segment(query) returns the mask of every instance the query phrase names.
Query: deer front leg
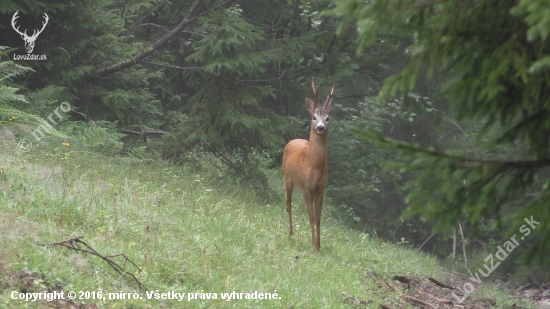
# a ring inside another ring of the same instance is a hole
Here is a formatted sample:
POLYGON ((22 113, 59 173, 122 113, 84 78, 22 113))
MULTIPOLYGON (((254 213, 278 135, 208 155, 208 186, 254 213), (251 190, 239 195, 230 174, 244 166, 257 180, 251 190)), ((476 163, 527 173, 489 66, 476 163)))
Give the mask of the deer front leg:
POLYGON ((303 194, 309 218, 311 231, 312 235, 312 244, 315 248, 315 215, 313 209, 313 196, 310 192, 304 191, 303 194))
POLYGON ((322 208, 323 198, 323 192, 315 197, 315 215, 316 235, 316 241, 314 245, 314 246, 316 250, 320 250, 320 225, 322 208))
POLYGON ((294 184, 290 181, 285 179, 285 183, 286 203, 286 207, 289 217, 289 236, 293 236, 292 212, 292 197, 294 186, 294 184))

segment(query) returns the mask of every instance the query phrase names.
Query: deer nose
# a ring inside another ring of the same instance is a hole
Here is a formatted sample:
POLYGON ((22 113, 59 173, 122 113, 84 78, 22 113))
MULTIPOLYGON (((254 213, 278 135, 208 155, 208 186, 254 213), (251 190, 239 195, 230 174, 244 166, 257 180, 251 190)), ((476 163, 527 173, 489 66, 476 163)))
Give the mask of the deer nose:
POLYGON ((316 129, 318 130, 316 131, 323 132, 325 128, 325 126, 321 124, 320 124, 321 125, 317 125, 316 129))

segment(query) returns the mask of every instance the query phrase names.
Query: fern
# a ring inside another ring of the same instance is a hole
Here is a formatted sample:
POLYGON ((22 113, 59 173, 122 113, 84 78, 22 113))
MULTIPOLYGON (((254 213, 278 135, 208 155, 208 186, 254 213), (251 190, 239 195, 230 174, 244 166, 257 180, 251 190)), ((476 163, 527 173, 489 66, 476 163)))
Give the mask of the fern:
MULTIPOLYGON (((42 135, 46 133, 50 135, 65 139, 69 139, 69 137, 52 126, 49 122, 35 114, 29 113, 17 108, 17 103, 29 104, 28 98, 23 95, 15 93, 20 89, 5 85, 14 78, 27 72, 33 71, 31 68, 25 67, 9 61, 0 61, 0 120, 8 120, 12 121, 16 119, 18 123, 24 122, 33 125, 35 129, 33 133, 37 139, 38 134, 42 135)), ((49 86, 36 93, 29 96, 34 102, 37 99, 51 99, 59 95, 63 88, 57 87, 49 86)), ((8 48, 1 46, 0 45, 0 55, 8 48)))
POLYGON ((129 156, 136 159, 142 159, 146 158, 146 154, 147 146, 141 146, 137 147, 134 147, 130 149, 129 150, 129 156))
POLYGON ((49 135, 58 137, 64 139, 70 139, 70 137, 56 129, 48 122, 37 115, 27 113, 15 108, 8 106, 0 105, 0 118, 7 118, 14 119, 14 118, 18 119, 18 122, 24 122, 33 125, 36 129, 40 129, 49 135))
POLYGON ((114 155, 119 154, 122 149, 123 143, 119 141, 125 134, 117 133, 116 122, 102 121, 96 121, 91 120, 88 122, 83 122, 79 123, 72 128, 73 135, 82 142, 84 146, 94 151, 108 155, 114 155))
MULTIPOLYGON (((0 84, 4 84, 5 82, 10 81, 15 77, 21 75, 25 73, 35 71, 29 67, 22 66, 11 61, 4 61, 0 63, 0 84)), ((4 54, 4 51, 8 49, 8 48, 4 46, 0 46, 0 55, 4 54)))
POLYGON ((57 100, 60 96, 60 95, 64 90, 66 88, 50 85, 41 89, 34 93, 32 93, 28 95, 29 99, 30 102, 40 104, 44 104, 48 102, 53 102, 51 101, 57 102, 57 100))
POLYGON ((0 85, 0 105, 7 105, 8 102, 14 102, 29 103, 23 95, 16 94, 17 88, 10 87, 2 85, 0 85))

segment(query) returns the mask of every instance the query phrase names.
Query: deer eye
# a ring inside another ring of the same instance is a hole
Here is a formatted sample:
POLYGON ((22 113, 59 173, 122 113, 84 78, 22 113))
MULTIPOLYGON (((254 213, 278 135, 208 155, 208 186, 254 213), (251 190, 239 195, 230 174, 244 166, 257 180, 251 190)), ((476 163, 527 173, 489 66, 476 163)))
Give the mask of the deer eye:
POLYGON ((313 120, 317 120, 316 116, 313 116, 313 120))
POLYGON ((329 122, 329 117, 328 117, 324 120, 327 122, 329 122))

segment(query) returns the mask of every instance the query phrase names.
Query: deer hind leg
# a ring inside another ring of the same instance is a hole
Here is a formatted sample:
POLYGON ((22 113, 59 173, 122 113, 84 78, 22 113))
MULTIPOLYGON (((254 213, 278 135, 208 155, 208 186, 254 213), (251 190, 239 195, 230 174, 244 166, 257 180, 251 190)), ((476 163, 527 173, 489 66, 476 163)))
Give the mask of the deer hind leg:
POLYGON ((304 191, 303 192, 303 196, 305 201, 308 214, 309 218, 311 231, 312 235, 312 245, 315 246, 315 215, 313 209, 313 196, 310 192, 304 191))
POLYGON ((292 236, 293 234, 292 213, 292 197, 294 186, 294 185, 291 180, 292 179, 286 179, 285 177, 284 186, 285 184, 286 205, 286 209, 288 213, 289 217, 289 235, 292 236))
POLYGON ((314 244, 314 246, 316 250, 320 250, 320 225, 322 208, 323 198, 323 192, 315 197, 315 216, 316 236, 316 240, 314 244))

